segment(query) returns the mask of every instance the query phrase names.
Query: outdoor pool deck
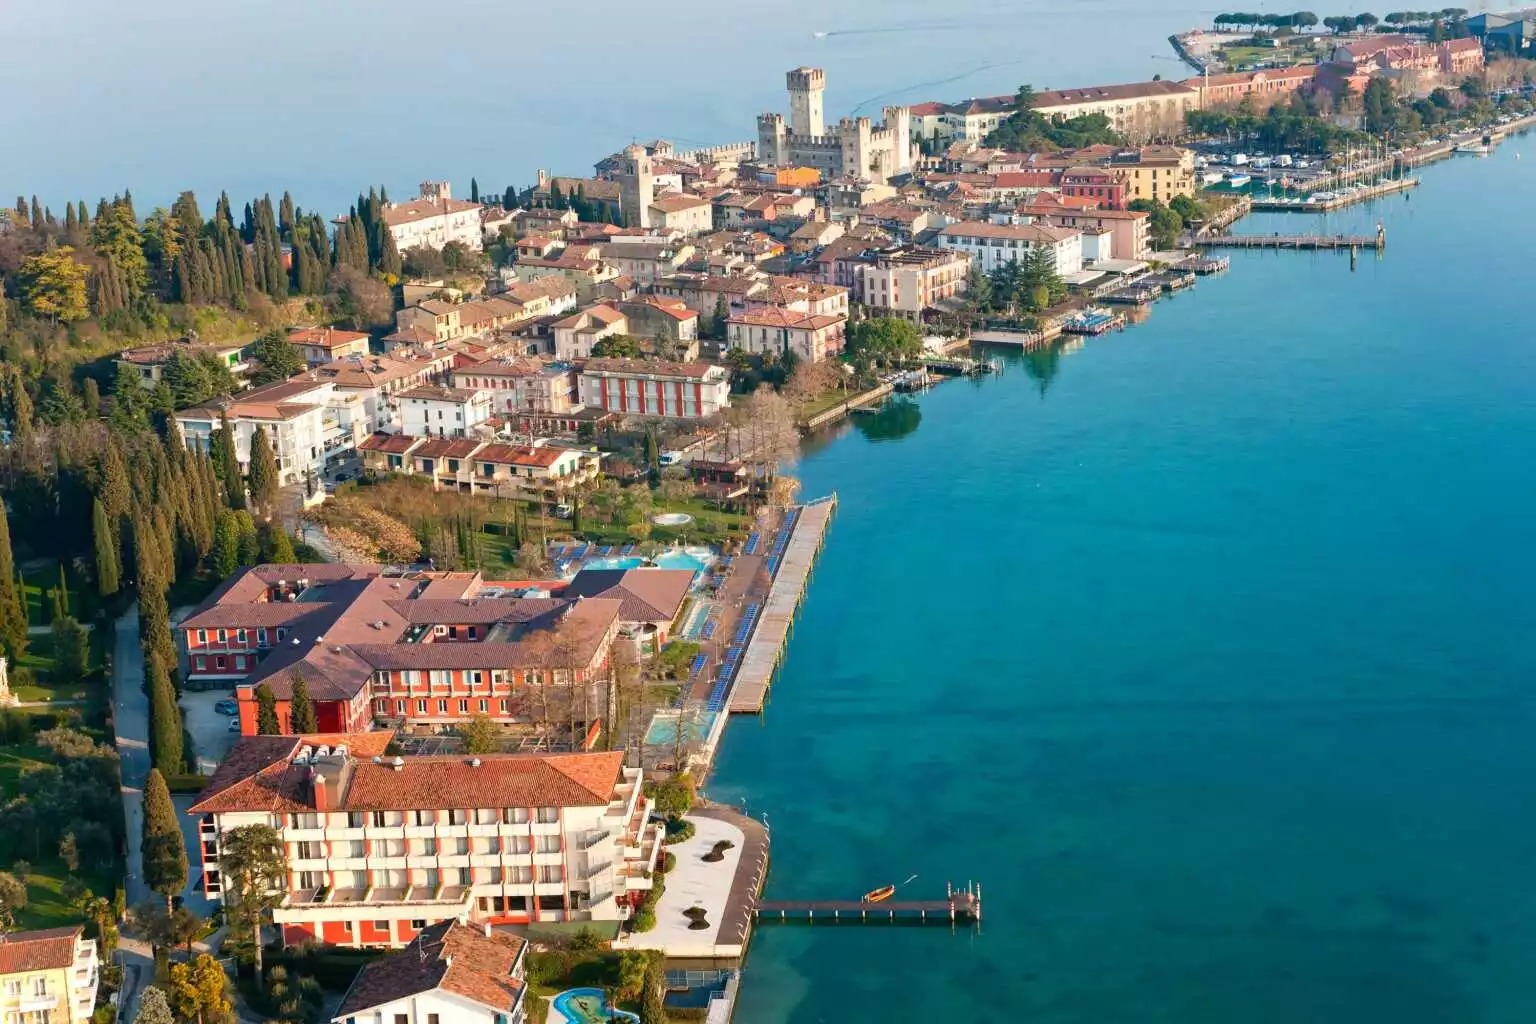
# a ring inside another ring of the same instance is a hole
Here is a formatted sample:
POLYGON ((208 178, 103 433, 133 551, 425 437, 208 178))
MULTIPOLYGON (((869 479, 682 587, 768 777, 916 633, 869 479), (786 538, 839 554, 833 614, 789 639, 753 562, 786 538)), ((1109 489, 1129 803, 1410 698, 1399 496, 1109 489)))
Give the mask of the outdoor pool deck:
POLYGON ((799 516, 781 554, 769 554, 773 581, 740 661, 728 702, 729 711, 735 713, 759 713, 763 709, 771 682, 784 648, 796 612, 805 592, 811 571, 836 506, 836 496, 832 495, 798 507, 799 516))
POLYGON ((736 960, 744 955, 750 936, 757 901, 766 877, 768 865, 768 834, 765 826, 729 807, 700 803, 688 816, 697 829, 692 838, 665 848, 676 856, 676 866, 666 876, 666 887, 655 908, 657 925, 650 931, 624 935, 615 941, 614 948, 662 950, 669 958, 736 960), (693 906, 703 908, 709 927, 694 930, 684 912, 693 906), (711 863, 702 859, 721 839, 733 844, 720 861, 711 863))

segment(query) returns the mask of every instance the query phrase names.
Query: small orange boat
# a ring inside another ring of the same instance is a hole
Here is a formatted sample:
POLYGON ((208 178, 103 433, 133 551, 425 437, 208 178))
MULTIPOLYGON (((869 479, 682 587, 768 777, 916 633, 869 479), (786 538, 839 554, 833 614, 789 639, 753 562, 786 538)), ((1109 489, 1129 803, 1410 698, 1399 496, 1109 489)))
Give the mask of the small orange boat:
POLYGON ((875 903, 884 901, 890 898, 896 892, 896 885, 887 885, 873 890, 865 894, 862 899, 863 902, 875 903))

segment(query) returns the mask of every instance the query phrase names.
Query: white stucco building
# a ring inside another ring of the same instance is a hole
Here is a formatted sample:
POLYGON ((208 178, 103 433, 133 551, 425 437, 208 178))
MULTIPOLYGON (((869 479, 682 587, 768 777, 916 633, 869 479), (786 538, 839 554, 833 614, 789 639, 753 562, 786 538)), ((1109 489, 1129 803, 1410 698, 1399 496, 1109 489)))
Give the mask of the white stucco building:
POLYGON ((1082 271, 1083 259, 1082 235, 1080 231, 1035 223, 1017 224, 999 224, 970 221, 952 225, 941 230, 935 242, 939 246, 967 253, 982 272, 987 273, 1016 260, 1021 260, 1031 249, 1048 248, 1055 255, 1057 273, 1064 276, 1082 271))
POLYGON ((214 431, 227 419, 233 433, 236 456, 243 470, 249 467, 251 441, 257 426, 264 428, 276 458, 282 484, 301 484, 307 475, 318 476, 328 464, 356 448, 357 443, 373 429, 376 414, 372 412, 363 390, 337 387, 333 379, 306 375, 260 387, 173 414, 187 446, 208 451, 214 431))
POLYGON ((448 182, 423 182, 419 199, 386 207, 383 215, 400 253, 410 248, 422 247, 439 250, 451 242, 457 242, 469 249, 479 251, 484 247, 480 203, 451 199, 451 190, 448 182))
POLYGON ((0 1018, 8 1024, 86 1024, 92 1019, 99 980, 99 963, 96 941, 84 937, 82 928, 77 925, 35 931, 13 932, 0 937, 0 1018))
POLYGON ((472 436, 476 428, 486 423, 491 418, 493 406, 491 394, 487 390, 422 385, 402 392, 396 395, 402 434, 448 438, 462 438, 472 436))

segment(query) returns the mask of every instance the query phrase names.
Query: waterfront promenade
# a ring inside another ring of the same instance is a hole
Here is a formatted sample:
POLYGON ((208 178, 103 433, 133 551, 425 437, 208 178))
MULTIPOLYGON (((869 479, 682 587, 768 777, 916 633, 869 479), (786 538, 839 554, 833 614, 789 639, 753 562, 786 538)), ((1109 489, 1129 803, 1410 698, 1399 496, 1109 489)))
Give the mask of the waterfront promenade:
POLYGON ((767 600, 743 656, 729 700, 729 710, 734 713, 757 713, 763 709, 774 672, 778 665, 795 615, 808 583, 810 574, 836 504, 837 498, 833 495, 802 506, 774 576, 767 600))

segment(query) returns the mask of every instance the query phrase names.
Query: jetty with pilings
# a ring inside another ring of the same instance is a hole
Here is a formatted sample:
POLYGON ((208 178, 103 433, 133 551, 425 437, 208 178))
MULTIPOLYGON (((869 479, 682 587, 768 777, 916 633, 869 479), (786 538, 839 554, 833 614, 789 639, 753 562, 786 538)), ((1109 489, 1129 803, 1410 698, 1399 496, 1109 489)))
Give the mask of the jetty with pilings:
POLYGON ((773 571, 773 582, 742 656, 726 705, 731 713, 760 713, 763 709, 771 683, 785 648, 794 617, 807 589, 812 568, 821 548, 837 502, 835 493, 794 508, 795 522, 789 537, 773 571))
POLYGON ((1351 250, 1366 249, 1385 250, 1385 231, 1378 231, 1376 235, 1236 235, 1218 236, 1194 239, 1195 244, 1203 247, 1285 250, 1351 250))
POLYGON ((946 898, 937 900, 890 900, 884 901, 850 900, 817 900, 759 901, 754 909, 754 916, 758 923, 795 921, 805 923, 853 921, 871 923, 941 923, 979 925, 982 911, 981 885, 969 882, 963 889, 948 884, 946 898))

